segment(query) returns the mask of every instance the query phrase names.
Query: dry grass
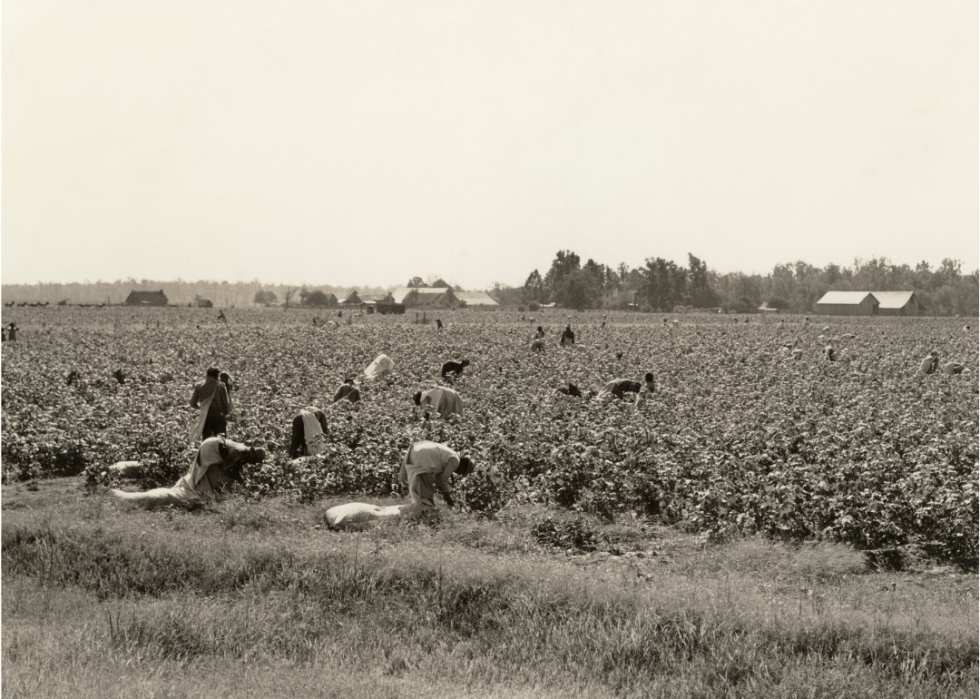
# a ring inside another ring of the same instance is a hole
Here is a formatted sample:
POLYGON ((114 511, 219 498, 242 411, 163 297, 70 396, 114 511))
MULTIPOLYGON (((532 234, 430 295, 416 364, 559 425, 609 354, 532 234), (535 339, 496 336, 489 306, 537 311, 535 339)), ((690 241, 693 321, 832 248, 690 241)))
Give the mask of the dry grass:
POLYGON ((90 697, 302 696, 307 697, 520 696, 975 696, 977 683, 977 582, 973 576, 867 573, 860 556, 845 547, 821 544, 790 547, 755 539, 715 546, 675 532, 626 521, 606 528, 607 547, 646 552, 641 556, 567 556, 542 547, 529 532, 547 514, 527 507, 493 523, 449 514, 436 526, 385 523, 357 534, 324 529, 321 514, 333 502, 307 506, 278 501, 228 502, 203 512, 142 512, 96 496, 84 497, 59 483, 30 494, 3 488, 3 696, 90 697))

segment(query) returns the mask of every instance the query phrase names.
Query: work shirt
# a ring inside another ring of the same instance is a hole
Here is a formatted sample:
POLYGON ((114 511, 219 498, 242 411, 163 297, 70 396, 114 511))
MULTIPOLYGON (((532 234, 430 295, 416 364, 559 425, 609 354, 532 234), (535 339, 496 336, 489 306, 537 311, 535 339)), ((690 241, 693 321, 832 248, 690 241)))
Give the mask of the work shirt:
POLYGON ((451 494, 452 490, 450 478, 458 466, 460 459, 456 452, 441 444, 429 441, 422 441, 413 444, 407 451, 399 473, 399 481, 409 486, 409 494, 413 504, 420 504, 431 507, 435 507, 434 497, 436 488, 442 493, 451 494))
POLYGON ((438 387, 423 393, 420 402, 422 408, 430 407, 438 413, 440 417, 444 418, 453 413, 463 415, 463 403, 459 395, 452 389, 444 387, 438 387))
POLYGON ((636 383, 627 379, 617 379, 609 382, 601 389, 597 395, 598 400, 612 394, 617 398, 622 399, 625 392, 634 390, 636 383))
POLYGON ((203 441, 188 472, 172 488, 174 495, 188 503, 215 497, 215 493, 233 480, 224 471, 224 466, 231 466, 239 462, 248 448, 243 444, 220 438, 214 437, 203 441), (223 445, 227 450, 227 457, 222 456, 220 449, 223 445))
POLYGON ((209 409, 209 413, 217 413, 223 415, 227 415, 230 411, 231 406, 227 390, 224 384, 215 378, 207 377, 206 381, 195 386, 190 405, 195 408, 199 408, 200 404, 213 396, 209 409))
POLYGON ((925 358, 921 363, 919 369, 919 374, 932 374, 938 369, 939 363, 938 358, 930 355, 925 358))

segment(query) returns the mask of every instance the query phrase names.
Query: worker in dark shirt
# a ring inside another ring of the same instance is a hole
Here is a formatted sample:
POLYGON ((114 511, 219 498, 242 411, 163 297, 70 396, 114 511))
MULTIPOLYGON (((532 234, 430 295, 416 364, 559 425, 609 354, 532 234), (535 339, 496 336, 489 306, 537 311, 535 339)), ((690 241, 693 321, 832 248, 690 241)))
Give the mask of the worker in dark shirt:
POLYGON ((446 378, 451 374, 455 375, 456 377, 461 376, 465 367, 470 365, 470 361, 465 359, 460 362, 448 361, 443 364, 441 370, 441 377, 446 378))
POLYGON ((570 326, 570 324, 567 324, 565 329, 562 333, 560 337, 559 346, 563 347, 568 346, 573 346, 575 342, 575 335, 570 326))
POLYGON ((227 390, 224 383, 219 380, 220 371, 214 367, 207 369, 205 381, 195 387, 190 402, 191 407, 202 409, 206 406, 206 414, 202 415, 203 421, 199 419, 194 431, 200 440, 226 433, 227 426, 226 417, 230 412, 231 405, 227 390))
POLYGON ((311 455, 321 453, 324 443, 322 437, 327 433, 327 423, 324 411, 313 407, 307 407, 299 412, 292 420, 291 440, 288 453, 291 460, 303 455, 311 455))
POLYGON ((333 397, 332 403, 336 403, 346 398, 350 402, 355 403, 359 401, 360 395, 358 388, 354 384, 353 379, 347 378, 344 382, 337 390, 333 397))
POLYGON ((627 379, 617 379, 611 381, 604 385, 597 395, 598 400, 611 395, 621 400, 624 396, 627 392, 638 393, 641 389, 641 383, 627 379))

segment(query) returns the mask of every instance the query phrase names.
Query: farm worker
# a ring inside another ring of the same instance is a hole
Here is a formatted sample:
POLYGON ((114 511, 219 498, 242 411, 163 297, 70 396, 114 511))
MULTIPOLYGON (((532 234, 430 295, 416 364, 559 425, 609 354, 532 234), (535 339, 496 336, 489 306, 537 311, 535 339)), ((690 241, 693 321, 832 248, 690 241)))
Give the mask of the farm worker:
POLYGON ((323 437, 327 430, 325 414, 322 410, 312 407, 308 407, 301 410, 292 420, 291 442, 288 453, 290 458, 294 459, 302 455, 314 455, 322 452, 325 445, 323 437))
POLYGON ((386 354, 381 354, 368 366, 364 373, 367 379, 372 380, 378 378, 382 378, 390 375, 394 367, 394 363, 386 354))
POLYGON ((244 465, 261 463, 265 456, 264 450, 228 440, 222 437, 213 437, 204 440, 197 452, 188 472, 172 488, 159 488, 140 493, 131 493, 118 490, 111 491, 115 496, 151 507, 171 505, 194 505, 212 499, 233 480, 243 484, 241 470, 244 465))
POLYGON ((460 362, 448 361, 443 364, 441 370, 441 377, 446 379, 449 374, 454 374, 457 378, 462 375, 463 371, 470 363, 468 359, 464 359, 460 362))
POLYGON ((436 319, 436 322, 437 330, 441 330, 443 329, 443 325, 440 319, 436 319))
POLYGON ((622 399, 625 393, 629 392, 638 393, 641 389, 641 383, 626 379, 617 379, 606 383, 596 396, 600 400, 611 395, 617 398, 622 399))
POLYGON ((575 341, 575 335, 570 326, 570 324, 567 324, 565 329, 562 333, 560 337, 559 344, 561 347, 574 345, 575 341))
POLYGON ((226 386, 219 379, 220 371, 214 367, 207 369, 205 381, 195 387, 190 402, 191 407, 200 409, 199 417, 192 426, 189 435, 191 443, 226 432, 226 417, 232 409, 226 386))
POLYGON ((14 322, 11 322, 6 326, 5 331, 6 331, 3 336, 3 341, 16 341, 17 338, 16 335, 18 328, 14 322))
POLYGON ((542 326, 538 326, 530 347, 531 350, 541 352, 544 350, 544 342, 545 334, 542 326))
POLYGON ((420 505, 431 508, 435 507, 434 495, 437 487, 445 501, 451 508, 454 504, 450 480, 451 474, 467 475, 473 471, 473 465, 468 457, 461 457, 456 452, 441 444, 429 441, 420 441, 412 444, 407 450, 399 472, 399 482, 408 485, 410 497, 413 505, 420 505))
POLYGON ((955 362, 950 362, 943 366, 942 373, 949 376, 962 374, 965 369, 965 365, 955 362))
POLYGON ((572 397, 582 397, 581 393, 577 386, 569 382, 568 387, 556 389, 554 393, 559 394, 566 395, 572 397))
POLYGON ((447 387, 437 387, 424 392, 420 391, 413 396, 415 405, 421 407, 426 411, 432 410, 444 419, 451 414, 463 415, 463 403, 457 392, 447 387))
POLYGON ((919 373, 925 375, 933 374, 939 367, 939 356, 937 351, 931 351, 921 363, 919 367, 919 373))
POLYGON ((832 345, 827 345, 824 349, 824 353, 826 357, 829 361, 836 361, 836 354, 835 350, 832 345))
POLYGON ((358 389, 355 385, 353 379, 347 378, 344 382, 337 390, 333 397, 332 403, 336 403, 344 398, 353 403, 358 402, 360 398, 360 394, 358 389))
POLYGON ((654 375, 649 372, 645 374, 644 383, 638 392, 633 405, 638 408, 643 406, 646 402, 655 392, 655 386, 654 375))
POLYGON ((219 380, 225 387, 229 397, 228 406, 228 415, 231 415, 234 411, 233 401, 231 399, 231 395, 233 388, 232 377, 226 372, 220 372, 219 376, 219 380))

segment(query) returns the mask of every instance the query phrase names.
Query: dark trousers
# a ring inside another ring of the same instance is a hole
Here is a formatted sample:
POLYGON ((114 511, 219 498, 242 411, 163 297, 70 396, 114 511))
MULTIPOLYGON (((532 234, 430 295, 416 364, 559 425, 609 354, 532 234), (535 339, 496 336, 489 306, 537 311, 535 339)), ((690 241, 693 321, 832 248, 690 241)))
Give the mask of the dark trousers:
POLYGON ((213 411, 209 411, 202 430, 202 440, 211 437, 226 434, 227 423, 226 419, 222 414, 213 411))

